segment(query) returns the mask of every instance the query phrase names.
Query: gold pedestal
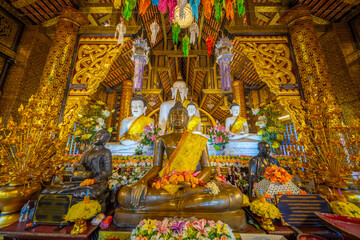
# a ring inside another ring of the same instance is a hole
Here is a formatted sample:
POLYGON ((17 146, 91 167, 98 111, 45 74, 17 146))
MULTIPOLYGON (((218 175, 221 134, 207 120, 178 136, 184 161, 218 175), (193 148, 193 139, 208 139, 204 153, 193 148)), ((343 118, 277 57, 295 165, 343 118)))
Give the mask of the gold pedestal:
POLYGON ((5 227, 19 220, 20 211, 24 204, 31 198, 33 194, 38 192, 42 189, 40 184, 33 184, 29 187, 22 185, 17 185, 16 183, 12 183, 7 186, 0 187, 0 209, 1 213, 0 218, 0 228, 5 227))
POLYGON ((195 217, 199 219, 202 219, 218 221, 219 220, 229 225, 233 231, 246 232, 248 227, 246 221, 245 213, 243 209, 238 210, 233 212, 213 213, 174 212, 137 212, 120 208, 116 208, 114 216, 114 222, 115 226, 124 228, 125 227, 135 227, 139 224, 141 220, 146 219, 151 219, 162 220, 165 218, 179 217, 188 218, 195 217))
MULTIPOLYGON (((359 207, 360 207, 360 191, 347 189, 340 189, 343 196, 345 196, 345 197, 347 201, 352 203, 359 207)), ((331 199, 331 197, 336 198, 338 198, 340 195, 338 188, 332 188, 325 185, 319 185, 317 189, 317 193, 320 194, 324 195, 331 199)))

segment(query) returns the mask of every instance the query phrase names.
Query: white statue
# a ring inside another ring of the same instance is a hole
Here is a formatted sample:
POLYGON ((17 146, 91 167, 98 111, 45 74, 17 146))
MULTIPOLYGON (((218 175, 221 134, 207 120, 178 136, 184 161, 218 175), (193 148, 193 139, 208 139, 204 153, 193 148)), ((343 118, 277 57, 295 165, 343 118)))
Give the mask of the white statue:
POLYGON ((201 118, 197 116, 196 117, 197 108, 195 104, 191 101, 187 106, 188 116, 189 114, 189 120, 187 126, 187 130, 193 132, 193 133, 202 134, 201 129, 201 118))
POLYGON ((156 19, 150 26, 151 34, 151 43, 154 44, 155 44, 157 35, 160 30, 160 28, 157 22, 156 23, 156 19))
POLYGON ((234 135, 230 137, 230 140, 235 140, 247 137, 250 135, 249 132, 249 128, 246 120, 247 119, 240 116, 240 107, 238 104, 234 103, 230 106, 230 112, 232 115, 232 117, 227 118, 225 123, 226 127, 226 130, 231 132, 234 135))
POLYGON ((123 45, 124 43, 124 36, 126 32, 126 28, 125 24, 122 23, 124 22, 121 22, 117 25, 115 33, 115 38, 116 38, 118 34, 118 39, 117 43, 119 46, 119 44, 123 45))
MULTIPOLYGON (((167 123, 168 115, 170 110, 175 104, 175 100, 174 100, 178 91, 179 91, 181 99, 181 103, 182 102, 185 109, 190 102, 190 101, 186 100, 188 91, 186 84, 182 79, 178 77, 178 80, 174 83, 172 89, 171 87, 172 95, 172 100, 164 102, 161 104, 160 108, 159 125, 163 132, 164 133, 166 133, 167 127, 167 123)), ((197 109, 196 116, 200 116, 199 112, 197 109)))
POLYGON ((144 131, 144 127, 148 125, 153 122, 152 118, 144 116, 146 109, 147 109, 146 104, 146 100, 143 96, 137 95, 132 98, 131 103, 131 108, 132 116, 124 119, 122 121, 119 133, 119 137, 121 144, 126 145, 138 145, 139 135, 144 131))
POLYGON ((197 24, 195 23, 197 22, 193 22, 190 26, 190 44, 195 44, 196 40, 196 38, 199 34, 199 29, 197 24))

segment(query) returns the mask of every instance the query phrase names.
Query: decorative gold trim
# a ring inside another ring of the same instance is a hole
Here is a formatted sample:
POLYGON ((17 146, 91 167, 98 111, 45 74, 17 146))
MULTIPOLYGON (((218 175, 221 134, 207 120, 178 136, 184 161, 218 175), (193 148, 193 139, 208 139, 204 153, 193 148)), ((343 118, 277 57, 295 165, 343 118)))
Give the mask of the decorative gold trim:
POLYGON ((16 54, 17 53, 0 44, 0 52, 1 52, 6 55, 12 58, 15 58, 16 54))

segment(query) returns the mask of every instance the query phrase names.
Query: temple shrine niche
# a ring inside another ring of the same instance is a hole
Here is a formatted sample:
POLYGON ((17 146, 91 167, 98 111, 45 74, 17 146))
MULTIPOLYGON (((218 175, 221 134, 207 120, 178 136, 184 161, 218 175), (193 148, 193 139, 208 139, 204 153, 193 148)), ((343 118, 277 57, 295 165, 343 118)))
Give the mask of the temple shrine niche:
POLYGON ((358 83, 360 74, 360 2, 355 0, 201 0, 57 0, 7 0, 0 3, 0 239, 69 239, 73 238, 109 240, 118 239, 152 240, 159 239, 288 239, 359 239, 360 197, 360 88, 358 83))

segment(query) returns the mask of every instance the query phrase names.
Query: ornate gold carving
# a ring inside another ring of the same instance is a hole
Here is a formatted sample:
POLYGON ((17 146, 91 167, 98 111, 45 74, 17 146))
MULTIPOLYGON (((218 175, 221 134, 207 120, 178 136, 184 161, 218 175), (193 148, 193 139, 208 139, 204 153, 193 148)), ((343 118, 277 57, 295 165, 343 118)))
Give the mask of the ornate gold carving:
POLYGON ((19 25, 16 21, 11 18, 10 17, 9 15, 2 11, 0 11, 0 43, 6 47, 10 49, 11 49, 14 44, 15 40, 16 34, 18 31, 20 26, 19 25))
POLYGON ((240 105, 240 116, 244 117, 245 118, 247 117, 246 110, 246 103, 245 101, 243 81, 233 81, 233 93, 234 101, 238 104, 240 105))
POLYGON ((304 101, 300 99, 300 96, 279 96, 277 98, 279 102, 289 114, 295 125, 295 128, 298 129, 299 125, 303 126, 306 124, 305 117, 304 105, 304 101))
POLYGON ((259 76, 269 87, 271 91, 277 94, 281 92, 279 84, 297 84, 295 76, 293 72, 294 68, 291 58, 290 50, 288 45, 283 43, 271 43, 271 41, 267 43, 245 42, 242 38, 240 45, 243 49, 243 51, 248 58, 254 63, 254 66, 259 76))

